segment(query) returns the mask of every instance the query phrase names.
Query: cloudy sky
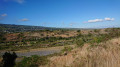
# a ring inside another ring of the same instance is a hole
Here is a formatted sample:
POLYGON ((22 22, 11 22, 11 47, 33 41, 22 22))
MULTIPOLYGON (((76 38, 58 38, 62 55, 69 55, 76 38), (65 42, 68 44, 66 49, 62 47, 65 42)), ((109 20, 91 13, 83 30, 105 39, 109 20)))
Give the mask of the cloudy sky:
POLYGON ((68 27, 75 28, 95 28, 112 27, 120 27, 120 0, 0 0, 0 23, 7 24, 27 25, 41 26, 52 27, 64 27, 70 28, 68 27))

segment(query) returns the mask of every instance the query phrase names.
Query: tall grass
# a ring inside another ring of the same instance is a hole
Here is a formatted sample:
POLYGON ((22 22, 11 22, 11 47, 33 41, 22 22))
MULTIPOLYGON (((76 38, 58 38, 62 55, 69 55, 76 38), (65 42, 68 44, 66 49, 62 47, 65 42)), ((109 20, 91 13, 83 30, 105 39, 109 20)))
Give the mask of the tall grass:
POLYGON ((91 44, 86 44, 81 48, 78 48, 73 50, 68 54, 64 56, 65 55, 61 56, 56 56, 51 58, 51 61, 49 65, 45 67, 120 67, 120 38, 115 38, 117 39, 113 39, 103 43, 96 44, 92 44, 94 46, 92 47, 91 48, 91 44))

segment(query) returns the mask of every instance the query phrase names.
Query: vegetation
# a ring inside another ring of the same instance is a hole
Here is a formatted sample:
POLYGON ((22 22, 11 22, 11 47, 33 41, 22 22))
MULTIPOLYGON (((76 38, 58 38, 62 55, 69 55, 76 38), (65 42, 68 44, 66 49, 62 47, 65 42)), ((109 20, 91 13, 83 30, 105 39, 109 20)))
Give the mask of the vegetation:
POLYGON ((17 64, 15 67, 38 67, 39 65, 43 65, 47 64, 49 60, 48 61, 47 56, 40 56, 34 55, 30 57, 24 57, 22 61, 18 63, 17 64))
POLYGON ((68 52, 72 50, 74 48, 70 46, 65 46, 63 50, 61 51, 66 52, 68 52))
POLYGON ((79 39, 75 41, 77 42, 76 43, 78 47, 82 47, 83 46, 85 42, 84 43, 83 39, 79 39))
MULTIPOLYGON (((103 55, 106 56, 110 54, 106 53, 108 51, 116 51, 117 56, 118 56, 117 51, 119 51, 119 49, 115 47, 119 47, 119 42, 117 41, 115 41, 115 43, 117 46, 112 46, 113 45, 107 41, 114 39, 112 38, 116 38, 120 37, 120 28, 110 28, 108 29, 102 29, 102 32, 101 29, 89 30, 82 30, 82 33, 81 30, 68 30, 64 29, 56 30, 50 30, 46 29, 37 31, 23 32, 15 33, 14 32, 10 33, 1 32, 0 35, 0 50, 6 50, 15 51, 25 49, 42 48, 60 46, 64 46, 64 48, 61 53, 52 54, 48 56, 40 56, 34 55, 30 57, 24 57, 23 60, 17 63, 16 67, 36 67, 43 66, 47 64, 48 66, 51 63, 57 64, 59 65, 61 64, 55 63, 59 60, 58 59, 61 61, 59 58, 64 59, 62 60, 66 59, 66 60, 62 62, 68 63, 66 61, 67 59, 67 61, 71 62, 71 60, 69 61, 69 58, 75 60, 71 63, 75 63, 70 67, 81 67, 86 64, 88 65, 90 65, 86 63, 90 63, 94 66, 90 66, 93 67, 94 67, 95 64, 94 63, 97 62, 95 59, 101 60, 100 59, 104 60, 100 57, 101 56, 103 55), (52 62, 47 59, 51 57, 55 58, 53 57, 55 56, 60 57, 56 59, 58 60, 54 62, 52 62), (74 48, 78 50, 78 55, 76 52, 73 47, 67 45, 74 45, 72 44, 77 45, 77 48, 74 48), (78 58, 72 58, 72 56, 76 57, 78 58), (105 52, 106 54, 104 55, 104 51, 107 51, 105 52), (89 45, 85 46, 83 46, 87 44, 89 45), (104 45, 106 44, 111 44, 109 45, 104 45), (114 47, 112 48, 110 48, 110 46, 114 47), (64 58, 65 54, 67 56, 64 58), (64 55, 62 55, 63 53, 64 51, 64 55), (68 53, 70 53, 69 55, 68 57, 68 53), (82 54, 80 53, 84 53, 84 55, 82 54), (99 54, 101 54, 101 55, 99 57, 99 54), (94 52, 96 53, 94 54, 93 52, 94 52), (104 50, 102 51, 99 50, 104 50), (95 57, 97 57, 98 55, 98 58, 95 57), (78 62, 81 61, 83 62, 78 62), (91 50, 95 50, 93 51, 91 50), (90 62, 94 62, 92 63, 90 62), (83 59, 84 58, 86 59, 83 59)), ((106 62, 109 60, 105 61, 106 62)), ((64 63, 62 64, 65 65, 64 63)), ((60 67, 62 67, 61 65, 60 67)))
POLYGON ((2 64, 3 62, 2 67, 14 67, 15 65, 15 60, 17 57, 16 53, 14 51, 12 54, 9 52, 5 52, 3 56, 1 57, 3 57, 2 64))
MULTIPOLYGON (((107 31, 107 33, 103 34, 99 34, 101 33, 99 29, 99 32, 97 29, 97 32, 95 34, 90 32, 87 33, 89 34, 84 34, 80 31, 82 30, 76 30, 76 33, 78 33, 73 35, 75 36, 69 36, 72 34, 69 34, 70 35, 66 37, 62 37, 63 34, 64 35, 68 34, 68 32, 70 30, 57 30, 53 31, 45 30, 40 32, 47 32, 48 33, 44 34, 44 37, 43 34, 43 33, 38 32, 40 31, 32 32, 26 33, 28 32, 20 33, 7 34, 1 33, 0 36, 1 36, 0 41, 0 50, 4 50, 5 49, 13 51, 24 49, 38 48, 45 47, 61 46, 66 45, 77 44, 78 47, 82 47, 84 44, 85 43, 99 43, 105 41, 106 41, 113 38, 118 37, 120 36, 120 29, 118 28, 113 29, 115 28, 111 29, 106 29, 107 31), (28 36, 29 34, 33 34, 31 33, 40 33, 40 35, 34 36, 28 36), (45 35, 47 34, 51 34, 50 33, 56 33, 56 35, 61 35, 61 36, 55 36, 55 34, 54 35, 53 37, 53 34, 52 34, 48 36, 45 35), (41 35, 42 34, 43 37, 41 37, 40 37, 41 35), (13 38, 13 39, 10 38, 14 37, 13 38), (28 35, 24 35, 27 34, 28 34, 28 35), (116 33, 113 33, 114 32, 116 33)), ((69 32, 71 32, 75 31, 73 30, 71 31, 69 32)), ((96 31, 95 29, 94 31, 96 31)))
POLYGON ((6 39, 4 35, 6 34, 2 32, 0 34, 0 43, 4 43, 6 39))

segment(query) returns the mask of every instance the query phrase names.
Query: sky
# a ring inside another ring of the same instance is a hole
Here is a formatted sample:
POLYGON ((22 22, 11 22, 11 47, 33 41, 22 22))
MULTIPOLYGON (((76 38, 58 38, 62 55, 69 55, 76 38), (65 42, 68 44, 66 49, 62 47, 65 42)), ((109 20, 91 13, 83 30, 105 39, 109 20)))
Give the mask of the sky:
POLYGON ((4 24, 8 24, 25 25, 40 26, 51 27, 68 28, 101 28, 116 27, 120 27, 120 0, 0 0, 0 23, 4 24))

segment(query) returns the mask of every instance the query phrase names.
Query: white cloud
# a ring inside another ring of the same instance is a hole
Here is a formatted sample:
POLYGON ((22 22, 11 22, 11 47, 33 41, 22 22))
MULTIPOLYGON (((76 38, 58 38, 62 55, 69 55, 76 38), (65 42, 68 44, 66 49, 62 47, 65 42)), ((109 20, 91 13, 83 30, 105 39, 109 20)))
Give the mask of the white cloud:
POLYGON ((8 15, 4 13, 5 14, 1 14, 0 16, 0 20, 6 19, 4 18, 8 15))
POLYGON ((71 21, 70 26, 76 25, 78 23, 74 22, 72 22, 71 21))
POLYGON ((4 17, 8 15, 7 14, 3 14, 0 16, 4 17))
POLYGON ((73 26, 73 24, 70 24, 70 26, 73 26))
POLYGON ((19 20, 21 21, 29 21, 29 19, 25 18, 23 19, 19 20))
POLYGON ((90 21, 90 23, 93 22, 102 22, 104 20, 102 19, 96 19, 92 20, 88 20, 87 22, 89 23, 90 21))
POLYGON ((89 23, 98 22, 109 21, 114 21, 116 19, 112 18, 105 18, 103 19, 99 19, 89 20, 86 22, 84 23, 89 23))
POLYGON ((113 18, 105 18, 106 21, 112 21, 116 19, 113 18))

